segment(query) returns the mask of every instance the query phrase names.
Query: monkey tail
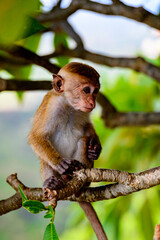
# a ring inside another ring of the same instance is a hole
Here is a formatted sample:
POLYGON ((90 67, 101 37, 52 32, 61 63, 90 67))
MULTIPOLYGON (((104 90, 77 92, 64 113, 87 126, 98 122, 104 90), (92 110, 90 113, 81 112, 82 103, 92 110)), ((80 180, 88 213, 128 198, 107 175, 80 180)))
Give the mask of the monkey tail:
POLYGON ((108 239, 105 233, 102 225, 93 207, 91 203, 85 202, 79 202, 80 205, 87 217, 91 224, 94 231, 96 235, 98 240, 108 240, 108 239))

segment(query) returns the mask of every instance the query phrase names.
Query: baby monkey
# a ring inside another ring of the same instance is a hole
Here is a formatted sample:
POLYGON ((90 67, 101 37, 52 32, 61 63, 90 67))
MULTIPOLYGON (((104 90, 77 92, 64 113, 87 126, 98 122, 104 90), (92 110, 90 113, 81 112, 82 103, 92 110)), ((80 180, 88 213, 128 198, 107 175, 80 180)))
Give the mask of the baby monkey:
MULTIPOLYGON (((34 116, 33 125, 28 138, 29 143, 39 158, 41 163, 41 174, 44 188, 55 189, 59 189, 65 186, 66 182, 70 180, 73 173, 73 171, 83 168, 92 168, 94 164, 94 160, 98 159, 101 151, 101 145, 98 137, 91 123, 89 114, 95 107, 95 100, 100 88, 99 77, 100 77, 97 71, 90 66, 82 63, 72 62, 61 68, 58 74, 53 74, 53 89, 47 93, 34 116)), ((80 204, 90 221, 98 239, 103 240, 107 239, 101 224, 91 204, 84 202, 80 202, 80 204)))

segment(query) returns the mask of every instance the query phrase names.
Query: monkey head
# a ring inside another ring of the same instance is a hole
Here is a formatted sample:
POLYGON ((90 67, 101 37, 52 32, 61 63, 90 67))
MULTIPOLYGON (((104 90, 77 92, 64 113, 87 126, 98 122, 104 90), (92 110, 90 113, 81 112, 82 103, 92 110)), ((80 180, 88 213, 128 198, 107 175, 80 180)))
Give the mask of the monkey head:
POLYGON ((66 101, 76 110, 79 110, 85 112, 91 112, 95 107, 95 103, 96 97, 99 91, 100 86, 99 79, 99 75, 97 71, 93 68, 88 65, 80 63, 74 62, 73 62, 66 65, 59 71, 57 75, 53 73, 53 87, 56 92, 61 94, 65 97, 66 101))

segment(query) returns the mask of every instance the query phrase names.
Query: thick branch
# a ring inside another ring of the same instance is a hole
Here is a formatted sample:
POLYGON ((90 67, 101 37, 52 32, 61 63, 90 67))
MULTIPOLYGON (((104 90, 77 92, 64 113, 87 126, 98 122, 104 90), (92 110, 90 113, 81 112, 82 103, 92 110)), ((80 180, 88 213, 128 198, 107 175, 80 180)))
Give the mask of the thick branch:
POLYGON ((121 16, 129 18, 146 24, 154 28, 159 29, 160 29, 160 16, 157 16, 152 14, 143 8, 141 7, 135 8, 137 7, 130 7, 119 1, 114 1, 114 3, 110 5, 98 3, 99 2, 94 2, 85 0, 81 1, 74 1, 76 0, 72 1, 69 7, 64 9, 62 9, 58 8, 53 11, 37 16, 37 20, 43 23, 46 22, 54 22, 58 21, 65 20, 71 15, 75 12, 80 9, 87 10, 95 12, 106 15, 110 15, 121 16))
POLYGON ((113 128, 119 126, 142 126, 155 125, 160 124, 160 112, 158 112, 142 113, 143 112, 137 113, 130 112, 126 113, 118 112, 111 114, 113 113, 108 113, 105 109, 102 114, 102 116, 105 126, 113 128))
POLYGON ((106 5, 90 1, 87 1, 87 3, 81 7, 86 10, 92 11, 106 15, 116 15, 126 17, 146 24, 154 28, 156 28, 160 30, 160 16, 156 16, 145 10, 145 9, 141 7, 135 8, 137 7, 132 7, 128 6, 121 2, 119 1, 113 3, 115 4, 110 5, 106 5))
POLYGON ((52 84, 51 81, 44 80, 40 81, 33 81, 18 79, 12 79, 8 80, 1 78, 0 79, 0 91, 22 91, 39 90, 48 90, 52 88, 52 84))
POLYGON ((35 64, 44 68, 53 73, 57 73, 58 72, 60 68, 54 64, 52 63, 47 59, 38 55, 35 53, 23 47, 14 45, 11 48, 3 46, 0 46, 1 49, 6 52, 13 56, 17 56, 16 57, 21 59, 27 61, 27 64, 35 64))
MULTIPOLYGON (((83 169, 76 173, 74 179, 63 189, 57 191, 57 199, 59 200, 68 199, 72 201, 85 201, 90 202, 103 200, 115 198, 120 196, 124 196, 140 190, 147 189, 160 184, 160 166, 146 171, 135 174, 136 173, 129 173, 121 171, 116 170, 104 169, 83 169), (107 185, 99 187, 93 188, 85 188, 81 195, 77 197, 73 194, 82 186, 84 182, 101 182, 99 181, 116 182, 116 183, 107 185)), ((7 178, 7 182, 16 190, 18 190, 18 185, 20 184, 26 195, 28 199, 35 200, 44 201, 48 200, 43 196, 43 192, 41 188, 29 188, 23 185, 17 178, 17 174, 13 174, 7 178)), ((18 192, 10 198, 0 201, 0 215, 4 214, 8 212, 19 208, 22 206, 20 193, 18 192)))
POLYGON ((90 52, 84 49, 83 48, 80 52, 79 49, 77 49, 69 50, 71 49, 62 49, 61 51, 45 56, 45 57, 49 59, 53 57, 60 56, 68 56, 74 58, 79 58, 93 62, 98 64, 105 65, 111 67, 116 67, 129 68, 134 70, 138 72, 141 72, 151 77, 157 81, 158 82, 160 82, 160 68, 148 62, 142 58, 141 57, 133 58, 115 58, 103 55, 90 52))
POLYGON ((70 5, 69 7, 64 9, 60 8, 56 8, 51 11, 47 13, 40 14, 40 15, 36 17, 37 20, 42 23, 49 22, 55 22, 63 20, 65 20, 71 15, 78 10, 79 6, 79 4, 73 4, 73 2, 72 4, 73 0, 70 5))
POLYGON ((108 99, 101 93, 98 94, 97 100, 100 105, 102 108, 102 118, 106 127, 110 127, 113 128, 119 126, 146 126, 156 124, 160 124, 160 112, 154 112, 146 113, 138 112, 140 113, 128 112, 118 112, 116 109, 108 99))
POLYGON ((46 69, 52 73, 56 73, 58 72, 60 68, 54 64, 53 64, 48 60, 51 58, 59 56, 68 56, 74 58, 79 58, 91 61, 100 64, 112 67, 118 67, 129 68, 135 70, 135 71, 144 73, 149 76, 156 80, 158 82, 160 82, 160 68, 146 61, 142 58, 141 57, 135 58, 114 58, 103 55, 93 53, 86 50, 82 48, 77 48, 73 50, 67 49, 62 49, 55 53, 44 56, 40 56, 33 52, 29 50, 19 46, 15 46, 12 48, 8 48, 0 46, 2 47, 0 48, 7 52, 11 55, 17 58, 17 63, 20 59, 24 62, 22 63, 26 62, 26 64, 35 64, 40 66, 46 69))
POLYGON ((102 113, 104 114, 101 116, 108 119, 108 115, 111 115, 117 113, 117 111, 115 107, 113 105, 109 100, 109 99, 104 96, 100 91, 96 99, 98 103, 99 103, 102 108, 102 113))
POLYGON ((77 33, 69 23, 68 21, 62 21, 60 22, 59 23, 59 24, 69 36, 73 39, 74 39, 77 44, 77 48, 79 49, 83 49, 84 45, 83 46, 83 42, 79 35, 77 33))
MULTIPOLYGON (((160 112, 140 113, 142 112, 138 113, 128 112, 129 113, 118 112, 116 109, 108 99, 101 93, 99 93, 97 98, 97 102, 99 103, 102 108, 102 116, 104 123, 107 127, 111 127, 111 128, 119 126, 146 126, 156 124, 160 124, 160 112)), ((0 91, 15 91, 46 90, 50 90, 52 86, 51 82, 46 80, 47 81, 34 81, 20 80, 12 79, 8 80, 0 78, 0 91)))
POLYGON ((147 189, 160 184, 160 167, 158 167, 146 171, 135 174, 136 173, 131 173, 123 172, 115 170, 103 169, 91 169, 91 172, 87 172, 87 176, 90 178, 86 179, 88 180, 92 179, 92 181, 96 182, 102 179, 104 179, 101 181, 103 181, 118 182, 118 183, 106 185, 99 187, 90 188, 86 188, 82 194, 78 198, 74 196, 74 195, 66 199, 73 201, 84 201, 91 202, 116 198, 120 196, 125 196, 134 192, 141 191, 139 190, 147 189), (89 176, 88 175, 89 173, 91 175, 89 176))
POLYGON ((1 54, 0 59, 0 68, 4 68, 9 65, 18 66, 23 66, 28 64, 29 63, 24 60, 23 62, 21 58, 21 60, 19 59, 17 59, 14 57, 15 58, 7 56, 2 56, 1 54))

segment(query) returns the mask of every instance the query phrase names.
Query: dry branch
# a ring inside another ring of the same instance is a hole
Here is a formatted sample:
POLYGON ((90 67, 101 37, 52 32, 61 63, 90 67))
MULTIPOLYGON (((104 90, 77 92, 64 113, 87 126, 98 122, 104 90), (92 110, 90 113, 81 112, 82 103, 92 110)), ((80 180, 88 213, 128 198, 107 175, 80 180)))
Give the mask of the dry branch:
MULTIPOLYGON (((57 191, 57 200, 63 200, 67 199, 71 201, 82 201, 93 202, 102 200, 106 200, 119 197, 120 196, 124 196, 140 190, 147 189, 160 184, 160 167, 157 167, 143 172, 137 173, 129 173, 122 171, 106 169, 84 169, 79 171, 75 173, 73 180, 63 189, 57 191), (117 182, 115 183, 95 188, 89 187, 90 188, 85 188, 79 197, 77 197, 73 194, 82 186, 84 182, 102 182, 100 181, 113 182, 117 182)), ((23 185, 17 178, 17 174, 12 174, 7 178, 7 182, 17 191, 20 184, 22 188, 28 199, 33 200, 45 201, 47 200, 43 195, 43 190, 40 188, 29 188, 23 185)), ((0 201, 0 215, 4 214, 8 212, 19 208, 22 206, 20 193, 18 192, 10 198, 0 201)))

